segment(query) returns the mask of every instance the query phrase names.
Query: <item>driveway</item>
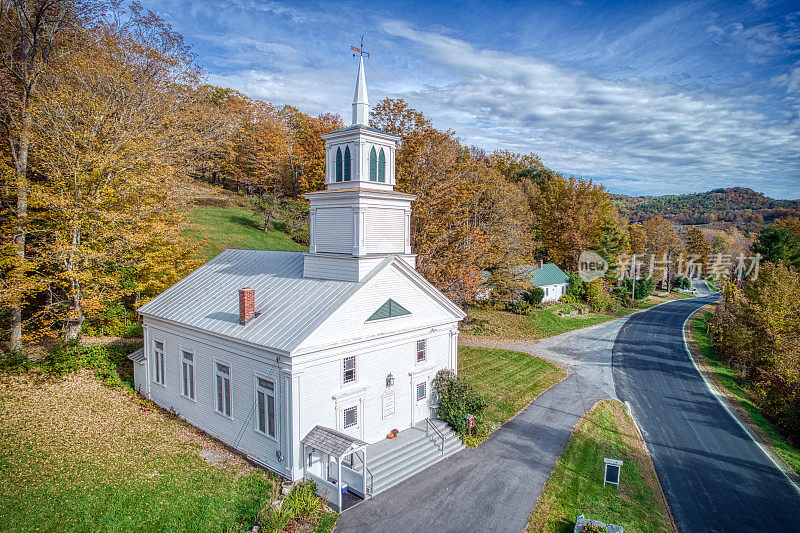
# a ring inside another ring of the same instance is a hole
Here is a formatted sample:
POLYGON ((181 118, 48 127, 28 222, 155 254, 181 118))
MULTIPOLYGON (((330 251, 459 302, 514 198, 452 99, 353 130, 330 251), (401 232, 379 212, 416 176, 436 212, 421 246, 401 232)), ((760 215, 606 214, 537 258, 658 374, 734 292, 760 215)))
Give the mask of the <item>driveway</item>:
POLYGON ((746 531, 751 532, 800 531, 800 493, 724 408, 708 388, 691 361, 683 340, 683 322, 693 311, 717 298, 714 296, 671 302, 631 317, 620 329, 613 350, 613 368, 619 398, 630 402, 653 458, 656 469, 679 531, 686 532, 746 531))
POLYGON ((546 391, 517 416, 495 432, 479 448, 468 448, 440 462, 384 492, 349 509, 342 514, 337 525, 337 531, 356 532, 390 531, 395 532, 418 532, 422 531, 455 532, 522 531, 557 459, 563 451, 577 421, 595 402, 609 395, 577 374, 572 374, 563 381, 546 391))

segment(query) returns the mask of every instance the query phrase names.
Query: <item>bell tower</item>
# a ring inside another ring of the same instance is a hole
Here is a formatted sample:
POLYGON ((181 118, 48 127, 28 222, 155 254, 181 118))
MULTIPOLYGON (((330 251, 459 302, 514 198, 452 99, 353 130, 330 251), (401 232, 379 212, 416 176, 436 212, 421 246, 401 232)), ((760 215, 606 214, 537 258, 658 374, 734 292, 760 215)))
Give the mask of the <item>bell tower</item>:
POLYGON ((413 267, 417 257, 411 253, 410 238, 411 203, 416 196, 394 191, 395 179, 395 153, 400 140, 399 136, 368 126, 369 108, 363 57, 363 48, 352 48, 359 53, 359 66, 352 108, 352 125, 323 135, 326 153, 326 190, 304 194, 310 203, 310 251, 305 255, 304 277, 350 281, 360 281, 375 267, 389 255, 399 255, 413 267))

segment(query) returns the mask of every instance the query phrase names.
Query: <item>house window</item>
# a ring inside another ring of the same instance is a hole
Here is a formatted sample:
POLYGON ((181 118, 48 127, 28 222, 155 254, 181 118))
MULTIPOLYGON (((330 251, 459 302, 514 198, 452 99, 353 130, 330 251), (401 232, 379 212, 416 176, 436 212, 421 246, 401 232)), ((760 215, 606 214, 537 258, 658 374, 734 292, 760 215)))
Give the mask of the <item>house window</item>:
POLYGON ((164 347, 163 343, 155 340, 154 345, 154 357, 155 373, 154 371, 155 382, 164 385, 165 383, 165 370, 164 347))
POLYGON ((417 351, 416 360, 418 363, 426 360, 426 340, 417 340, 417 351))
POLYGON ((369 181, 378 181, 378 157, 374 146, 370 149, 369 164, 369 181))
POLYGON ((417 401, 425 399, 427 395, 427 386, 426 388, 427 383, 426 382, 422 382, 422 383, 417 384, 416 391, 416 397, 417 401))
POLYGON ((257 384, 257 398, 258 420, 258 431, 274 438, 276 425, 275 420, 275 388, 273 382, 258 377, 257 384))
POLYGON ((343 382, 346 383, 354 382, 356 379, 356 365, 355 356, 351 356, 344 359, 343 364, 343 382))
POLYGON ((310 469, 313 465, 313 452, 310 452, 308 454, 307 465, 310 469))
POLYGON ((379 151, 378 166, 378 182, 385 183, 386 167, 386 160, 383 148, 379 151))
POLYGON ((185 351, 182 351, 182 386, 183 390, 182 392, 183 396, 193 400, 195 399, 195 387, 193 354, 185 351))
POLYGON ((342 153, 341 148, 337 148, 336 156, 335 169, 335 182, 341 182, 343 177, 343 164, 342 153))
POLYGON ((344 181, 351 181, 351 154, 349 146, 345 148, 344 157, 344 178, 343 176, 344 181))
POLYGON ((224 364, 216 363, 216 384, 217 400, 216 411, 226 416, 231 417, 231 396, 230 373, 230 367, 224 364))
POLYGON ((348 428, 357 425, 357 406, 353 406, 344 410, 344 428, 348 428))

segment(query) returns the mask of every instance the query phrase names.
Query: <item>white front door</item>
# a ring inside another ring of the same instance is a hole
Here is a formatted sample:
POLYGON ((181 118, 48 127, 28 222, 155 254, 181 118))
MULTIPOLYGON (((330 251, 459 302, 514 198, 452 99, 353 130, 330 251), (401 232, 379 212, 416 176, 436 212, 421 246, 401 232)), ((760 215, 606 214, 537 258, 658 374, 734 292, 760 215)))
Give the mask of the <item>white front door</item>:
POLYGON ((430 384, 426 378, 421 378, 413 381, 412 396, 414 404, 413 424, 416 423, 429 417, 430 413, 429 405, 430 391, 430 384))

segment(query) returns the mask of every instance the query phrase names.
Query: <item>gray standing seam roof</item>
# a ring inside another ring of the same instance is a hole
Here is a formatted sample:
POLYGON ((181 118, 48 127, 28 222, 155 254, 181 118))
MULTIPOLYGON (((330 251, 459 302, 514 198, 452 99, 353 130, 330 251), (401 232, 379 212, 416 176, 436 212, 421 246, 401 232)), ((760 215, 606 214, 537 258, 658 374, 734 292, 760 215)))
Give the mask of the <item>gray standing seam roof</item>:
POLYGON ((136 363, 142 363, 145 361, 144 350, 143 348, 140 348, 135 351, 129 354, 128 354, 127 358, 136 363))
POLYGON ((170 321, 260 346, 288 352, 295 348, 326 318, 364 283, 307 278, 303 277, 304 253, 296 252, 228 249, 205 264, 140 308, 139 313, 146 316, 170 321), (255 309, 259 314, 243 325, 239 323, 238 289, 249 286, 255 290, 255 309))
POLYGON ((311 447, 338 458, 355 448, 367 446, 367 443, 358 439, 332 429, 317 425, 301 440, 302 444, 311 447))

